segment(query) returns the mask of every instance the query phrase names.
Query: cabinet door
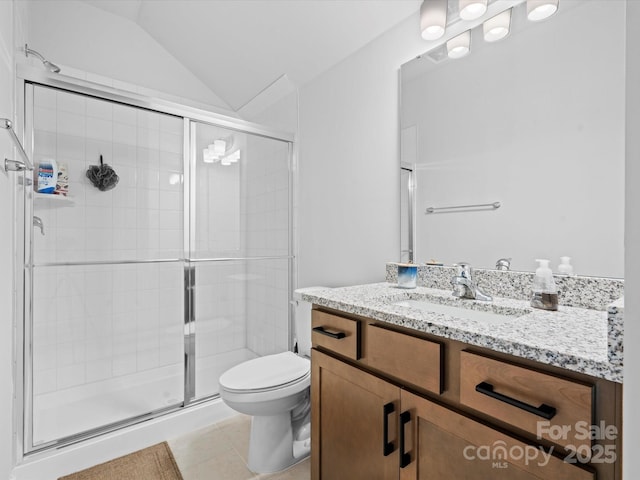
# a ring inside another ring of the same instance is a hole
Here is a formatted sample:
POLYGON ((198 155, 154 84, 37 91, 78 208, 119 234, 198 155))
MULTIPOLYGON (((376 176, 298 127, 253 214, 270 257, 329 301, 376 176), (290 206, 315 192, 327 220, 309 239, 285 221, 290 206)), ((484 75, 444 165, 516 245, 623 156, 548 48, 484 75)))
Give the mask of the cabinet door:
POLYGON ((398 418, 400 389, 381 379, 315 350, 312 350, 312 427, 311 480, 398 480, 398 418))
POLYGON ((403 451, 399 452, 406 466, 400 470, 400 480, 454 479, 477 480, 594 480, 595 474, 581 467, 567 463, 537 446, 527 444, 477 421, 406 391, 401 391, 402 414, 406 419, 400 427, 400 434, 403 451))

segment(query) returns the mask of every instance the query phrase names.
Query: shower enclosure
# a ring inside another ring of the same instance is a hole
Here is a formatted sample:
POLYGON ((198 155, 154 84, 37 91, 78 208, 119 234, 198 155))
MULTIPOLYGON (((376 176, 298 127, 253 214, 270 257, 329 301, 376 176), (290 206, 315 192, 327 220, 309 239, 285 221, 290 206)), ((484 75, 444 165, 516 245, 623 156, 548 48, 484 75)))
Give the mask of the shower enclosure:
POLYGON ((290 300, 292 285, 291 184, 292 136, 271 132, 254 124, 79 81, 61 81, 48 77, 24 80, 25 146, 37 169, 26 173, 16 181, 16 219, 24 228, 18 239, 18 277, 24 329, 20 332, 23 348, 23 450, 26 454, 70 443, 217 397, 219 374, 246 359, 290 348, 290 300), (38 193, 37 164, 52 160, 68 175, 68 196, 38 193), (120 177, 114 189, 101 191, 85 177, 88 167, 100 164, 100 156, 120 177))

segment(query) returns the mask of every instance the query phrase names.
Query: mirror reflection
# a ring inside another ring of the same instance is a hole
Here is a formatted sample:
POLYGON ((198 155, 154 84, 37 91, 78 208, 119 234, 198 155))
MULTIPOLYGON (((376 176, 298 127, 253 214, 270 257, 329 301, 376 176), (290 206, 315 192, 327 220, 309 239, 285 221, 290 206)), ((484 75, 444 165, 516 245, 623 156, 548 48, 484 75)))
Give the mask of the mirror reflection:
POLYGON ((556 273, 562 256, 569 256, 578 275, 623 277, 625 84, 625 1, 575 1, 561 0, 557 14, 541 22, 527 22, 525 2, 513 8, 510 34, 498 42, 485 42, 482 24, 471 30, 470 53, 461 59, 448 59, 445 43, 401 67, 401 142, 403 167, 414 170, 414 260, 421 263, 433 260, 447 264, 465 261, 478 268, 494 268, 500 258, 511 258, 511 270, 534 271, 537 258, 549 259, 556 273), (440 207, 468 207, 441 210, 440 207))

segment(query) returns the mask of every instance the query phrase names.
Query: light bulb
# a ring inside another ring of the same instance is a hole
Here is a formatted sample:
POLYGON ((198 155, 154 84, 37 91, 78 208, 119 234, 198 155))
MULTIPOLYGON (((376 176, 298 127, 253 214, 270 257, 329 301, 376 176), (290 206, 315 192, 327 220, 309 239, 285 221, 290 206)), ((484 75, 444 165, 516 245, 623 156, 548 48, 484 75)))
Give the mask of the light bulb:
POLYGON ((511 19, 511 8, 501 13, 484 22, 483 27, 484 39, 488 42, 494 42, 504 38, 509 34, 511 19))
POLYGON ((557 11, 558 7, 558 0, 527 0, 527 18, 531 21, 540 21, 545 19, 553 15, 557 11))
POLYGON ((214 163, 215 159, 214 155, 211 152, 208 148, 205 148, 203 151, 203 161, 206 163, 214 163))
POLYGON ((443 36, 446 27, 447 15, 447 0, 424 0, 421 6, 420 13, 420 25, 422 38, 426 40, 435 40, 443 36))
POLYGON ((467 21, 472 20, 479 18, 486 13, 487 9, 487 0, 459 0, 459 14, 460 18, 467 21))
POLYGON ((469 29, 461 34, 447 41, 447 50, 449 58, 456 59, 462 58, 467 55, 470 51, 471 35, 469 29))
POLYGON ((214 153, 219 156, 224 154, 226 150, 226 144, 225 140, 215 140, 214 143, 214 153))

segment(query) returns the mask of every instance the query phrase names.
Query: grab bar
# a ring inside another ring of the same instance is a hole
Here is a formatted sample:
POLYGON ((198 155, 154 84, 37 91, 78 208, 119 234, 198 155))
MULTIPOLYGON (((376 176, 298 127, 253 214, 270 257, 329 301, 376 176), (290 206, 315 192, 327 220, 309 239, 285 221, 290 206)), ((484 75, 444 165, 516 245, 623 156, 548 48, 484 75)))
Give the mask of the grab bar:
POLYGON ((17 148, 24 160, 24 162, 9 159, 5 158, 4 167, 5 171, 13 171, 34 170, 34 167, 31 161, 28 157, 20 141, 16 135, 11 120, 4 118, 0 118, 0 125, 8 131, 14 142, 17 148))
POLYGON ((501 204, 500 202, 492 202, 494 203, 479 204, 458 206, 436 207, 428 207, 425 212, 425 214, 429 214, 434 213, 439 210, 463 209, 465 209, 491 207, 492 209, 496 209, 500 208, 501 204))

